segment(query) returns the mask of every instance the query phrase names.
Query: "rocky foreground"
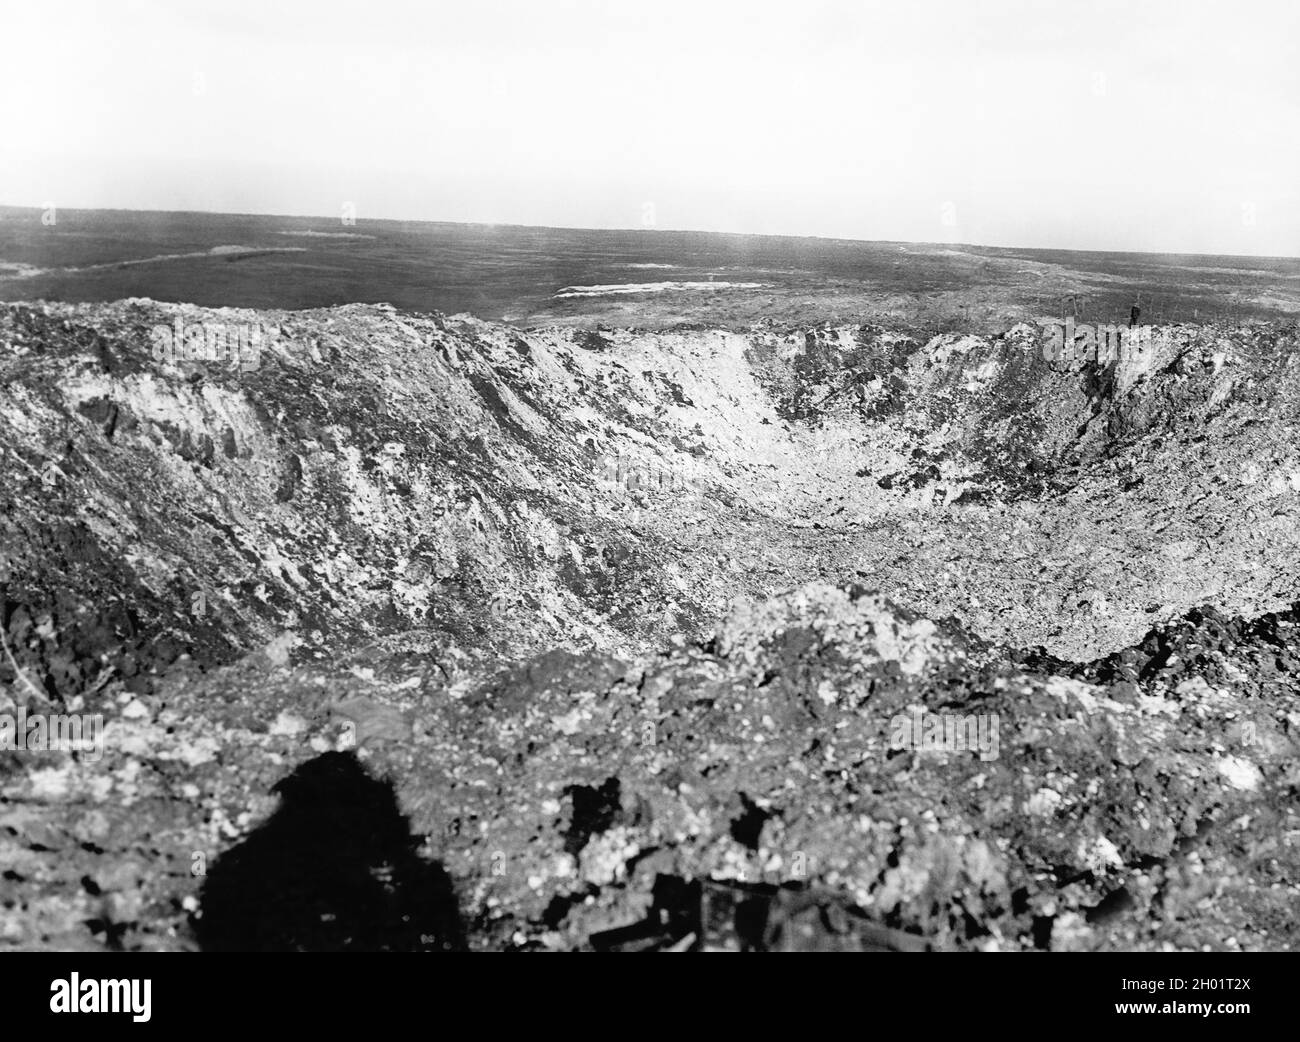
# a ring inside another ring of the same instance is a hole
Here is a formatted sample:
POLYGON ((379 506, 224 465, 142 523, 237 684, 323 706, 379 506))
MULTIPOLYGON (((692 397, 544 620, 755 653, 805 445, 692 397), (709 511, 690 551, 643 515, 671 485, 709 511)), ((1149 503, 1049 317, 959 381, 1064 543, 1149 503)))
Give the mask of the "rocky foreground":
POLYGON ((7 305, 0 312, 1 712, 102 714, 103 753, 0 751, 0 944, 21 948, 827 948, 921 949, 1292 948, 1300 893, 1297 604, 1300 532, 1300 358, 1295 327, 1162 328, 1150 356, 1107 364, 1046 362, 1035 329, 919 341, 900 331, 864 327, 738 332, 535 331, 367 305, 300 313, 212 310, 135 300, 107 305, 7 305), (997 747, 936 748, 898 741, 899 720, 979 719, 997 747), (196 359, 160 350, 157 330, 218 330, 196 359), (260 338, 255 365, 227 349, 260 338))

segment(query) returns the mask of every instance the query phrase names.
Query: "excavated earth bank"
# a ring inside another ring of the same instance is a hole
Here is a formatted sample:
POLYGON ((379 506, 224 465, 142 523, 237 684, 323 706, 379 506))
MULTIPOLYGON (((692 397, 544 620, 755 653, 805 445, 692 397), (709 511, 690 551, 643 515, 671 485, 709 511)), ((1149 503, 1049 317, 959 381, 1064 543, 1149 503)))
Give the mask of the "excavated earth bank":
POLYGON ((366 305, 305 312, 213 310, 134 299, 109 305, 16 304, 0 308, 0 714, 102 714, 101 751, 0 751, 0 945, 22 948, 853 948, 918 949, 1293 948, 1300 895, 1297 603, 1300 531, 1300 357, 1295 326, 1157 329, 1152 350, 1111 363, 1044 361, 1036 329, 921 339, 878 327, 672 332, 533 330, 366 305), (264 329, 260 364, 156 358, 154 328, 264 329), (996 750, 898 749, 896 724, 921 712, 996 720, 996 750))

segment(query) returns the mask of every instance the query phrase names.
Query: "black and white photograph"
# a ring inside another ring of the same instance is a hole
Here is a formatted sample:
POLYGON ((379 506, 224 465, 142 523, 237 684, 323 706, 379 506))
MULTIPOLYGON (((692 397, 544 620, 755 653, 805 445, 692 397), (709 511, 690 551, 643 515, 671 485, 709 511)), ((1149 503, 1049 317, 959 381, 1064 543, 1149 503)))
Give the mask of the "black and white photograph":
POLYGON ((1142 975, 1115 970, 1092 996, 1109 1023, 1158 1013, 1240 1023, 1259 994, 1231 954, 1300 948, 1300 13, 1284 0, 653 0, 258 0, 0 0, 0 951, 54 954, 36 1008, 146 1022, 164 990, 127 952, 798 952, 1143 953, 1142 975))

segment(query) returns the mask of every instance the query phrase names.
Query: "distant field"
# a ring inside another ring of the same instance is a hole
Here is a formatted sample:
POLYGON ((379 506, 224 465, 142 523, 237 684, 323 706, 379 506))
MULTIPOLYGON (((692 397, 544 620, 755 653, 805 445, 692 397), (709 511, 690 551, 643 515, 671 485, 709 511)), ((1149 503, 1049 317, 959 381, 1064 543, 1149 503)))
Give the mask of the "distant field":
POLYGON ((877 322, 937 329, 998 330, 1015 322, 1074 312, 1082 319, 1127 321, 1129 306, 1140 297, 1143 321, 1229 321, 1300 317, 1300 259, 1098 253, 662 231, 603 231, 363 220, 345 227, 337 219, 183 213, 59 210, 55 226, 43 226, 39 210, 0 207, 0 300, 104 301, 136 296, 206 305, 302 309, 352 302, 385 302, 416 311, 465 312, 526 325, 567 324, 666 327, 695 324, 748 326, 764 320, 782 326, 824 322, 877 322))

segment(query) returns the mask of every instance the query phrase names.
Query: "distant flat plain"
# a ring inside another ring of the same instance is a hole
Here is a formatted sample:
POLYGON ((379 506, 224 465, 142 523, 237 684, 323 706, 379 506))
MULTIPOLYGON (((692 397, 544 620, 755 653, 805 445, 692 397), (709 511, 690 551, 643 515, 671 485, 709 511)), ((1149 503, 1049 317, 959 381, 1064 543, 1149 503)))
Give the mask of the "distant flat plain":
POLYGON ((302 309, 358 302, 385 302, 414 311, 464 312, 526 326, 746 327, 765 322, 783 328, 822 323, 874 323, 923 331, 958 330, 997 332, 1016 323, 1074 314, 1082 321, 1127 323, 1131 304, 1140 300, 1143 321, 1233 322, 1300 319, 1300 258, 1110 253, 653 230, 585 230, 430 222, 195 213, 59 209, 50 224, 37 209, 0 207, 0 300, 106 301, 136 296, 208 306, 302 309))

